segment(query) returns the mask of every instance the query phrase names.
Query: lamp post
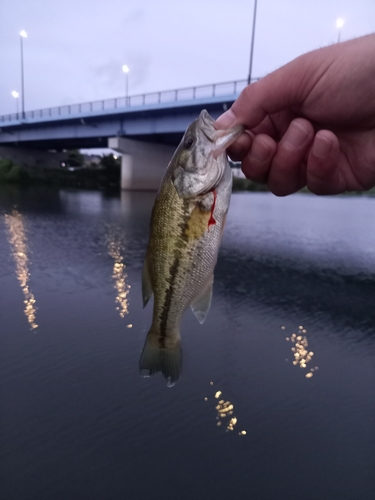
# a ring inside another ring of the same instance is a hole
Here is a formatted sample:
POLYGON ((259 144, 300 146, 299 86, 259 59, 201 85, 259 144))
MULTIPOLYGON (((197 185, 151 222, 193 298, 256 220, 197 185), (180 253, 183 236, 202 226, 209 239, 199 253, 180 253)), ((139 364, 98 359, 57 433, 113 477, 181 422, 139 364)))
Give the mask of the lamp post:
POLYGON ((252 71, 253 53, 254 46, 255 30, 256 22, 257 4, 257 0, 254 0, 253 24, 252 29, 252 36, 251 40, 250 57, 249 70, 248 79, 248 84, 252 83, 251 82, 252 71))
POLYGON ((123 65, 122 68, 122 70, 125 75, 125 106, 128 106, 128 78, 129 68, 127 65, 123 65))
POLYGON ((24 74, 23 53, 23 38, 27 38, 27 34, 23 29, 20 33, 21 53, 21 86, 22 106, 22 118, 25 118, 25 102, 24 83, 24 74))
POLYGON ((16 91, 12 91, 11 95, 15 98, 16 102, 17 117, 18 119, 19 110, 19 106, 18 101, 19 93, 16 91))
POLYGON ((337 43, 341 42, 340 41, 341 35, 341 30, 345 22, 343 18, 338 18, 336 21, 336 26, 338 30, 338 36, 337 43))

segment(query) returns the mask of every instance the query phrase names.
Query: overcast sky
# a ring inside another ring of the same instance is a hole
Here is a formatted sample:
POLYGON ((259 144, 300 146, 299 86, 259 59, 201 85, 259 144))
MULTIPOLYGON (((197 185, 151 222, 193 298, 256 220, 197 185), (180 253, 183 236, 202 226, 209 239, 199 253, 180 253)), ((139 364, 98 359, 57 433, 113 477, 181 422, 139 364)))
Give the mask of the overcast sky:
MULTIPOLYGON (((129 95, 246 78, 248 70, 254 0, 0 0, 0 114, 15 112, 16 104, 10 92, 21 89, 20 50, 20 30, 26 30, 28 37, 24 42, 25 110, 124 96, 124 75, 121 69, 123 64, 129 65, 129 95)), ((262 76, 299 55, 310 50, 336 42, 339 34, 335 23, 338 16, 346 19, 340 35, 343 40, 375 32, 375 0, 258 0, 258 7, 254 51, 253 76, 262 76)))

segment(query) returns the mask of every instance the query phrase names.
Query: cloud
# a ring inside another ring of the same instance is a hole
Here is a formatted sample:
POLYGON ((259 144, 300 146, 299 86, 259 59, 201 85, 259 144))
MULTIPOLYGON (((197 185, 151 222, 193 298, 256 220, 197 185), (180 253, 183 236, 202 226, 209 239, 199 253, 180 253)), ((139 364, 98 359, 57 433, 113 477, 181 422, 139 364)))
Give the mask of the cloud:
POLYGON ((124 86, 124 75, 122 71, 122 67, 125 63, 130 67, 129 77, 129 95, 135 94, 138 86, 145 82, 149 76, 152 59, 151 54, 138 51, 130 50, 126 58, 122 59, 118 57, 110 59, 106 62, 99 64, 94 67, 91 67, 90 72, 92 76, 92 81, 100 88, 106 87, 108 91, 112 91, 116 95, 122 94, 124 86))
POLYGON ((129 25, 127 24, 139 23, 144 19, 145 15, 144 11, 141 8, 133 10, 124 18, 124 26, 129 25))

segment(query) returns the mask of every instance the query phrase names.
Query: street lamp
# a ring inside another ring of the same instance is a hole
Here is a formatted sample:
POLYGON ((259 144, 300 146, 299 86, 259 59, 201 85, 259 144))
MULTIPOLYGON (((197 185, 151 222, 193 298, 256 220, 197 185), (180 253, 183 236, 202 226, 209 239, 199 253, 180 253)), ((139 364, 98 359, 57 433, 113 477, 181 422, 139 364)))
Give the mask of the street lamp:
POLYGON ((18 101, 19 93, 16 91, 12 91, 11 95, 15 98, 16 102, 17 117, 18 119, 19 110, 19 106, 18 101))
POLYGON ((22 106, 22 118, 25 118, 25 101, 24 96, 25 98, 24 87, 24 74, 23 53, 23 38, 27 38, 27 34, 23 29, 20 33, 21 53, 21 86, 22 106))
POLYGON ((125 105, 128 106, 128 75, 129 71, 130 71, 128 66, 127 65, 123 65, 122 68, 122 70, 125 75, 125 105))
POLYGON ((338 36, 337 43, 341 42, 340 41, 341 35, 341 30, 345 22, 343 18, 338 18, 336 21, 336 26, 338 30, 338 36))
POLYGON ((253 17, 252 36, 251 40, 250 57, 249 69, 248 80, 248 86, 251 82, 252 70, 253 54, 254 44, 255 32, 256 20, 257 4, 257 0, 254 0, 254 10, 253 17))

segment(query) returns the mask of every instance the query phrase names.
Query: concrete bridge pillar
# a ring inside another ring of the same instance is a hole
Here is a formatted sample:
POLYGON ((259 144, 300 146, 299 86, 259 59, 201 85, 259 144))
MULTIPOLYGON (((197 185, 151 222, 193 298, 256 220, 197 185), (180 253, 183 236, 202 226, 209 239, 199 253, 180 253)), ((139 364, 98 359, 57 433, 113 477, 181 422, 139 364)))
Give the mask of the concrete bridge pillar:
POLYGON ((122 153, 121 178, 121 188, 124 190, 137 190, 150 191, 157 190, 170 160, 176 148, 171 146, 138 141, 121 137, 108 138, 108 147, 122 153))

